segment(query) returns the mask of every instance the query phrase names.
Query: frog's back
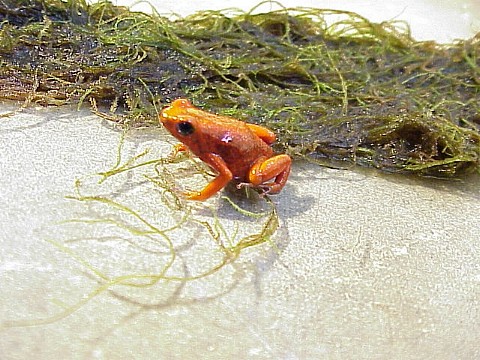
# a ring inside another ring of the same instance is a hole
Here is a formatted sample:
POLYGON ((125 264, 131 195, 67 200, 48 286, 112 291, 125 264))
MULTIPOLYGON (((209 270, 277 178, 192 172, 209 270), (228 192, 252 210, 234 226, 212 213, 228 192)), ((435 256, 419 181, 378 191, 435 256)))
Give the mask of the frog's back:
POLYGON ((202 119, 202 126, 199 132, 196 145, 197 149, 191 149, 198 156, 202 159, 202 154, 213 153, 221 156, 236 179, 244 181, 251 167, 256 160, 261 157, 269 158, 273 155, 273 151, 270 146, 255 134, 244 122, 228 117, 210 115, 207 119, 202 119))

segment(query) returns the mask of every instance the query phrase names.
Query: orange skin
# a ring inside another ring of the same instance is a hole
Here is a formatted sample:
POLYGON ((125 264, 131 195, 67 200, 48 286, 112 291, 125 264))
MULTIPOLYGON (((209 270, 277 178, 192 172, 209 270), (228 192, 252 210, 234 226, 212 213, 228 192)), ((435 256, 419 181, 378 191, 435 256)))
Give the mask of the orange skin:
POLYGON ((187 99, 177 99, 161 111, 160 120, 170 133, 182 143, 175 147, 173 155, 181 151, 189 150, 217 172, 218 176, 201 190, 184 194, 191 200, 204 200, 212 196, 226 186, 232 180, 239 182, 236 188, 247 187, 260 188, 263 194, 274 194, 280 192, 284 186, 290 173, 291 159, 287 154, 275 155, 270 145, 276 140, 275 134, 268 129, 260 126, 243 122, 230 117, 213 114, 196 108, 187 99))

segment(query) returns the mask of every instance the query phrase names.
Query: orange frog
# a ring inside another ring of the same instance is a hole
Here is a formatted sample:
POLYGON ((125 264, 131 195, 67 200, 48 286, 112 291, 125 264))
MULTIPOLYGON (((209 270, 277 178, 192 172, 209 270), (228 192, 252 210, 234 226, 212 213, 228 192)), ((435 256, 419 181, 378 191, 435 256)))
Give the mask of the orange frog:
POLYGON ((275 134, 270 130, 260 126, 243 122, 230 117, 213 114, 196 108, 187 99, 177 99, 161 111, 160 120, 172 135, 182 142, 175 147, 173 155, 181 151, 189 150, 218 172, 218 176, 201 190, 184 194, 191 200, 204 200, 215 194, 233 180, 238 182, 237 189, 246 186, 261 189, 263 194, 280 192, 284 186, 290 173, 291 159, 287 154, 275 155, 270 145, 276 140, 275 134))

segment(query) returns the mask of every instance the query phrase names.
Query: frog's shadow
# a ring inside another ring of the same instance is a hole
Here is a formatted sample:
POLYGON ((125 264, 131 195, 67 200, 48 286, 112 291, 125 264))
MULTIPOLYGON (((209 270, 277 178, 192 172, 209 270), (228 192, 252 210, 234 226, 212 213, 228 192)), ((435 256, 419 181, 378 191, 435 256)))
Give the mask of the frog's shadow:
POLYGON ((253 189, 238 189, 234 181, 225 187, 223 196, 218 200, 217 217, 229 220, 237 220, 240 218, 247 221, 259 221, 257 216, 242 215, 240 210, 234 208, 237 207, 245 211, 256 214, 269 212, 273 204, 279 217, 284 220, 295 217, 306 212, 313 207, 316 201, 315 197, 310 195, 306 196, 303 194, 299 196, 295 186, 287 184, 279 194, 262 196, 253 189))

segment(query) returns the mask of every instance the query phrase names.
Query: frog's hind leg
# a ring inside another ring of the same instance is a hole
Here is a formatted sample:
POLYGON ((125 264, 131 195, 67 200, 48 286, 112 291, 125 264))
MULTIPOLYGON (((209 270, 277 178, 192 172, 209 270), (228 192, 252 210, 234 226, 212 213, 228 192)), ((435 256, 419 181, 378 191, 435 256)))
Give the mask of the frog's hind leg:
POLYGON ((276 141, 276 136, 274 132, 262 126, 248 123, 245 123, 248 128, 252 131, 263 141, 268 145, 270 145, 276 141))
POLYGON ((280 192, 285 185, 289 175, 292 161, 290 157, 284 153, 267 159, 263 157, 257 160, 251 168, 248 175, 248 179, 251 184, 258 187, 266 189, 265 193, 269 193, 274 194, 280 192), (274 179, 272 182, 266 182, 272 179, 274 179))

